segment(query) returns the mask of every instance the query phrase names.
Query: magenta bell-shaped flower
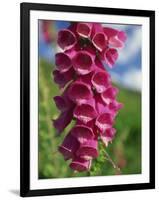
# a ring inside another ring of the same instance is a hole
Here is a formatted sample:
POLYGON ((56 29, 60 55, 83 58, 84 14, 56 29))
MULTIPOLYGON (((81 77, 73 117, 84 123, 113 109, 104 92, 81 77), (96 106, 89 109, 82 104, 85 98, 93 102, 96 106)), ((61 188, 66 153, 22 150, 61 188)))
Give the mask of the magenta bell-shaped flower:
POLYGON ((56 106, 60 111, 66 111, 67 110, 69 105, 68 104, 67 100, 62 96, 56 96, 52 99, 54 99, 56 106))
POLYGON ((53 73, 54 78, 54 82, 58 84, 60 88, 64 88, 66 85, 67 84, 71 81, 72 81, 72 77, 74 76, 74 72, 73 68, 69 69, 67 72, 63 73, 62 73, 58 70, 54 70, 53 73))
POLYGON ((83 143, 81 143, 79 148, 76 153, 77 155, 78 156, 86 160, 90 160, 90 159, 98 157, 98 141, 94 139, 90 140, 87 140, 83 143))
POLYGON ((68 90, 68 95, 70 99, 71 100, 79 105, 86 102, 93 97, 93 93, 90 87, 88 87, 90 86, 80 81, 75 81, 77 82, 72 83, 69 89, 68 90))
POLYGON ((58 39, 57 41, 59 45, 63 50, 67 50, 70 49, 75 46, 75 45, 77 41, 76 37, 74 33, 68 29, 64 29, 64 30, 59 31, 58 35, 58 39))
POLYGON ((53 124, 56 129, 58 132, 59 133, 61 133, 67 126, 71 121, 73 116, 73 110, 71 109, 69 109, 63 112, 61 112, 60 116, 55 120, 53 120, 53 124))
POLYGON ((78 23, 77 26, 77 33, 82 37, 86 38, 90 38, 92 30, 92 28, 93 24, 91 23, 78 23))
POLYGON ((65 160, 67 160, 75 157, 75 153, 79 147, 79 143, 76 139, 75 136, 74 138, 70 132, 65 138, 63 142, 59 147, 59 152, 63 154, 65 160))
POLYGON ((99 156, 98 147, 98 140, 100 139, 106 147, 114 139, 116 131, 113 127, 116 115, 123 105, 116 100, 117 93, 119 92, 116 87, 112 86, 111 77, 107 70, 104 68, 104 62, 110 69, 114 66, 118 58, 118 48, 123 48, 126 40, 126 36, 125 32, 113 28, 105 27, 98 23, 87 23, 81 22, 79 23, 72 23, 67 29, 59 30, 57 41, 62 50, 62 51, 55 55, 55 60, 56 68, 53 72, 54 81, 56 82, 63 91, 61 95, 53 98, 58 109, 60 112, 59 118, 53 120, 53 124, 58 133, 62 133, 65 128, 74 120, 75 124, 71 129, 64 139, 58 150, 63 156, 65 160, 70 160, 70 167, 72 170, 81 172, 90 170, 92 161, 95 158, 99 156))
POLYGON ((74 56, 72 60, 74 69, 77 73, 78 74, 84 75, 90 73, 93 69, 93 60, 91 54, 90 54, 86 51, 80 51, 78 52, 77 52, 75 56, 74 56))
POLYGON ((107 44, 107 36, 103 33, 105 32, 98 32, 100 33, 96 33, 93 38, 92 41, 93 45, 101 52, 106 48, 107 44))
POLYGON ((91 81, 92 81, 92 83, 97 92, 100 93, 104 92, 108 87, 110 83, 110 77, 108 73, 104 71, 98 71, 95 73, 94 74, 91 81))
POLYGON ((106 132, 101 133, 101 137, 100 135, 101 139, 106 146, 108 145, 108 143, 112 141, 115 135, 116 131, 114 128, 110 128, 105 131, 106 132))
POLYGON ((77 158, 74 158, 70 164, 70 168, 74 170, 75 171, 80 171, 78 172, 86 171, 90 170, 91 164, 91 160, 87 160, 79 157, 75 157, 77 158))
POLYGON ((74 117, 85 124, 93 119, 97 117, 97 114, 95 106, 95 101, 92 97, 92 99, 87 101, 87 102, 80 105, 77 105, 74 110, 74 114, 73 112, 74 117))
POLYGON ((55 63, 58 69, 61 73, 67 72, 72 66, 72 61, 70 57, 65 53, 57 53, 55 56, 55 63))
POLYGON ((88 140, 90 140, 94 138, 94 135, 93 130, 85 125, 77 125, 71 130, 71 134, 81 143, 83 143, 87 141, 88 140))
POLYGON ((102 100, 108 105, 111 103, 109 102, 112 102, 115 98, 118 92, 118 89, 114 87, 111 86, 105 90, 101 95, 102 100))
POLYGON ((112 68, 114 64, 115 64, 117 59, 118 59, 118 53, 116 49, 112 48, 110 48, 106 49, 103 53, 103 56, 104 60, 109 67, 112 68))
POLYGON ((124 31, 118 31, 118 30, 106 27, 104 27, 104 30, 103 28, 105 34, 107 35, 108 39, 108 41, 109 45, 110 45, 116 48, 120 48, 124 47, 124 42, 126 41, 127 37, 124 31))
POLYGON ((98 128, 101 133, 105 132, 107 129, 111 127, 114 121, 113 120, 113 115, 112 117, 111 113, 102 113, 104 114, 100 114, 97 118, 95 124, 98 128))

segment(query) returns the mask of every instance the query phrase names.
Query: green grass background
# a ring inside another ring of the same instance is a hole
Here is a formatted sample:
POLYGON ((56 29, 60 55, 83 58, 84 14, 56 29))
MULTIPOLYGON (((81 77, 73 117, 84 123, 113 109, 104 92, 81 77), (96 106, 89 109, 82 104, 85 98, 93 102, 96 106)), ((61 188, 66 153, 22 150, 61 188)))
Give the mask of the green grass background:
POLYGON ((101 145, 99 146, 100 152, 100 156, 96 159, 94 159, 90 172, 75 173, 70 169, 68 165, 69 163, 65 162, 61 154, 57 150, 58 145, 61 144, 64 137, 67 133, 71 126, 67 127, 63 134, 60 135, 60 137, 56 135, 56 131, 52 125, 52 119, 57 117, 59 113, 52 98, 56 95, 60 95, 60 91, 58 87, 52 80, 52 74, 53 66, 45 61, 40 59, 39 64, 39 126, 38 149, 39 154, 38 157, 39 179, 52 178, 57 178, 87 176, 98 176, 115 175, 119 173, 107 159, 105 155, 105 151, 107 152, 116 165, 120 167, 121 171, 120 174, 136 174, 141 173, 141 94, 139 93, 130 91, 126 89, 120 88, 118 96, 118 100, 124 104, 124 108, 120 111, 116 119, 115 127, 117 131, 116 136, 111 145, 110 143, 106 149, 101 145))

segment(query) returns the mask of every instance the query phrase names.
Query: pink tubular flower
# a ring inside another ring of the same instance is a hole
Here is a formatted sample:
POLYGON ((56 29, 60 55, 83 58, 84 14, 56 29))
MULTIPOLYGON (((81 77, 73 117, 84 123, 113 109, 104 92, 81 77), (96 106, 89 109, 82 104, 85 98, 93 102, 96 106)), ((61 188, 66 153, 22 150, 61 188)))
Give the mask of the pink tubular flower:
POLYGON ((127 37, 124 31, 118 31, 118 30, 106 27, 103 29, 105 34, 108 38, 108 44, 116 48, 123 48, 124 46, 124 42, 126 41, 127 37))
POLYGON ((72 61, 70 57, 65 53, 57 53, 55 56, 55 63, 57 67, 60 72, 65 72, 69 70, 72 66, 72 61))
POLYGON ((64 29, 60 31, 59 31, 58 35, 58 39, 57 41, 59 45, 63 50, 67 50, 70 49, 75 46, 75 45, 77 41, 76 37, 74 33, 68 29, 64 29))
POLYGON ((65 51, 65 52, 56 53, 55 56, 55 63, 58 70, 62 73, 69 71, 72 67, 73 66, 72 61, 73 56, 76 55, 76 51, 80 48, 79 47, 77 44, 73 49, 65 51))
POLYGON ((91 166, 91 160, 87 160, 79 157, 75 157, 77 158, 74 158, 70 164, 70 168, 74 170, 75 171, 79 171, 80 172, 89 170, 91 166))
POLYGON ((86 102, 93 97, 93 93, 88 85, 82 82, 78 81, 77 81, 73 83, 72 83, 69 89, 68 90, 68 96, 70 99, 71 100, 79 105, 86 102))
POLYGON ((118 30, 108 27, 104 27, 103 30, 105 34, 108 38, 109 39, 116 36, 118 34, 118 30))
POLYGON ((53 124, 58 133, 62 133, 67 126, 73 120, 75 121, 75 125, 71 128, 58 149, 63 156, 65 160, 70 160, 70 168, 75 171, 81 172, 90 170, 92 161, 93 159, 98 157, 99 154, 98 149, 98 140, 101 140, 106 147, 114 138, 116 131, 113 127, 115 122, 115 118, 119 110, 124 106, 116 100, 118 90, 116 87, 112 86, 111 77, 108 71, 104 68, 104 63, 110 68, 112 68, 118 59, 118 48, 122 48, 126 40, 126 36, 125 32, 111 28, 105 27, 98 23, 85 23, 81 22, 79 23, 73 23, 66 29, 59 31, 57 41, 62 50, 62 51, 55 55, 55 60, 56 68, 53 72, 54 80, 59 86, 63 90, 62 94, 53 98, 57 108, 59 109, 60 113, 59 117, 53 121, 53 124))
POLYGON ((108 129, 103 133, 102 133, 100 137, 101 137, 101 139, 106 146, 108 145, 108 143, 112 141, 115 135, 116 131, 114 128, 110 128, 108 129))
POLYGON ((83 143, 90 139, 93 139, 94 138, 94 134, 91 128, 88 127, 84 125, 77 125, 71 130, 71 134, 76 138, 77 138, 77 140, 81 143, 83 143))
POLYGON ((92 40, 92 41, 94 45, 100 52, 104 49, 105 49, 105 48, 107 44, 107 38, 103 32, 102 32, 95 34, 95 35, 92 40))
POLYGON ((100 93, 104 92, 108 87, 110 83, 110 79, 109 74, 105 71, 98 71, 93 75, 92 79, 92 83, 97 92, 100 93))
POLYGON ((119 110, 123 107, 123 104, 118 102, 115 100, 113 100, 109 105, 109 109, 111 110, 116 114, 118 111, 119 110))
POLYGON ((63 98, 65 97, 60 96, 56 96, 52 99, 54 99, 56 106, 60 111, 64 111, 67 110, 67 103, 65 99, 63 98))
POLYGON ((77 30, 77 32, 81 37, 88 38, 91 36, 92 28, 93 24, 91 23, 78 23, 77 26, 76 32, 77 30))
POLYGON ((75 154, 75 153, 79 147, 79 143, 76 139, 76 138, 72 136, 73 135, 69 133, 65 138, 63 142, 59 147, 59 153, 60 151, 63 155, 65 160, 67 160, 73 158, 74 158, 75 154))
POLYGON ((124 47, 124 43, 126 39, 126 36, 124 32, 122 31, 118 32, 119 33, 115 36, 110 38, 109 40, 109 44, 114 47, 119 48, 123 48, 124 47))
POLYGON ((62 112, 72 108, 75 106, 73 102, 69 99, 67 93, 65 92, 66 93, 62 93, 64 94, 60 96, 56 96, 53 98, 57 108, 62 112))
POLYGON ((58 132, 59 133, 61 133, 67 126, 72 120, 73 115, 72 113, 72 109, 69 109, 63 112, 61 112, 60 116, 55 120, 53 120, 53 124, 56 129, 58 132))
POLYGON ((85 124, 95 118, 96 118, 97 114, 97 113, 94 106, 88 103, 84 103, 86 104, 79 105, 78 104, 74 110, 74 117, 81 121, 85 124))
POLYGON ((108 66, 108 67, 112 68, 114 64, 115 64, 117 59, 118 59, 118 53, 116 49, 112 48, 109 48, 104 51, 106 52, 103 52, 103 58, 105 61, 105 62, 108 66))
POLYGON ((99 115, 96 120, 95 125, 98 127, 99 131, 103 133, 104 132, 109 128, 112 126, 113 122, 113 115, 112 117, 111 113, 103 113, 99 115))
POLYGON ((96 158, 98 155, 98 151, 97 147, 98 145, 98 141, 93 139, 91 140, 87 140, 83 143, 82 143, 77 151, 76 155, 77 153, 77 157, 78 156, 84 159, 89 160, 93 158, 96 158))
POLYGON ((103 51, 107 46, 107 36, 104 32, 103 27, 100 25, 102 24, 96 23, 93 24, 92 33, 92 41, 93 45, 97 48, 98 51, 99 49, 99 52, 103 51))
POLYGON ((71 69, 70 69, 66 72, 65 73, 61 73, 59 70, 55 70, 53 71, 53 75, 55 83, 57 83, 61 89, 62 88, 66 86, 65 85, 71 81, 72 81, 73 75, 74 77, 74 71, 72 67, 71 69))
POLYGON ((73 64, 73 66, 75 70, 78 74, 84 75, 90 73, 92 70, 93 64, 93 60, 91 56, 88 52, 84 51, 80 51, 78 52, 77 52, 75 56, 74 56, 72 60, 73 64))
POLYGON ((105 104, 106 103, 107 105, 111 104, 109 103, 112 102, 116 96, 118 92, 118 89, 114 87, 110 86, 112 87, 107 88, 101 95, 101 97, 105 104))

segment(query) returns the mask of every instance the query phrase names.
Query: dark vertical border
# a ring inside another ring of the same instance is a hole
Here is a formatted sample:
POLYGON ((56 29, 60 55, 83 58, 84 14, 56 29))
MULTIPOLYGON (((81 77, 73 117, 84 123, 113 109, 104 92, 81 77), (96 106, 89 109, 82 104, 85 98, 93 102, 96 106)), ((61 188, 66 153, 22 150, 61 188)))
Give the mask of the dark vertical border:
POLYGON ((150 128, 149 132, 150 136, 150 182, 155 189, 155 12, 152 12, 150 18, 150 107, 150 120, 149 118, 150 124, 150 128))
POLYGON ((147 189, 155 189, 155 11, 143 10, 120 9, 112 8, 101 8, 93 7, 73 6, 69 5, 67 6, 61 5, 41 4, 25 3, 21 3, 20 9, 21 15, 20 23, 21 25, 21 47, 20 45, 21 53, 21 63, 20 61, 21 68, 20 91, 21 95, 20 96, 21 100, 20 111, 21 122, 20 129, 21 134, 20 137, 20 176, 20 195, 23 197, 29 196, 52 195, 66 194, 85 193, 91 193, 100 192, 132 190, 147 189), (58 11, 63 12, 87 13, 108 14, 131 16, 149 17, 150 21, 150 132, 150 179, 148 183, 131 184, 100 186, 94 186, 67 188, 51 189, 31 190, 30 187, 30 55, 30 10, 58 11))
POLYGON ((21 134, 20 137, 20 195, 23 196, 27 196, 25 195, 29 192, 30 186, 30 166, 29 168, 30 162, 30 141, 29 143, 30 137, 30 107, 30 71, 29 67, 30 67, 29 61, 30 63, 29 50, 29 32, 30 28, 29 19, 29 11, 28 4, 21 4, 20 7, 20 11, 21 19, 20 23, 21 27, 20 40, 21 44, 20 48, 21 52, 20 59, 20 77, 20 94, 21 101, 20 108, 20 124, 21 122, 20 129, 21 134))

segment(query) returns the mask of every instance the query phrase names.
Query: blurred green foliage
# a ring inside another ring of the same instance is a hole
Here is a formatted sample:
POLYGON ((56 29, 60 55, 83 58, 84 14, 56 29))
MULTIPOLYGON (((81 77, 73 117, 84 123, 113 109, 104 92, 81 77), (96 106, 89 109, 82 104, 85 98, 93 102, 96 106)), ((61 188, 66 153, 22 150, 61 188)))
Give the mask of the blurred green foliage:
POLYGON ((91 171, 89 172, 76 173, 71 170, 68 165, 64 160, 61 154, 57 151, 58 145, 60 145, 64 137, 72 125, 70 124, 63 133, 59 136, 57 136, 56 131, 52 125, 52 119, 55 119, 59 113, 52 98, 56 95, 60 94, 60 91, 57 85, 53 83, 52 78, 52 74, 53 66, 49 64, 44 60, 40 60, 39 65, 39 135, 38 139, 39 147, 38 163, 39 171, 39 178, 57 178, 87 176, 97 176, 121 174, 134 174, 141 173, 141 94, 139 93, 130 91, 126 89, 120 88, 118 96, 118 100, 124 104, 124 108, 120 111, 116 119, 115 127, 117 131, 116 136, 112 144, 110 144, 106 147, 99 145, 100 152, 100 156, 96 159, 94 159, 92 164, 91 171), (110 160, 111 159, 107 160, 106 151, 114 162, 121 170, 121 172, 114 168, 110 160))

